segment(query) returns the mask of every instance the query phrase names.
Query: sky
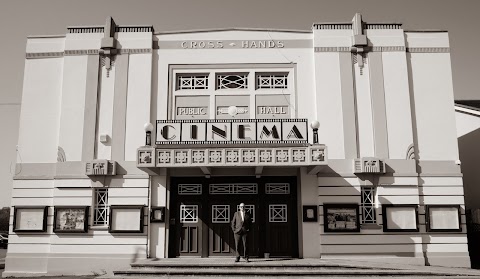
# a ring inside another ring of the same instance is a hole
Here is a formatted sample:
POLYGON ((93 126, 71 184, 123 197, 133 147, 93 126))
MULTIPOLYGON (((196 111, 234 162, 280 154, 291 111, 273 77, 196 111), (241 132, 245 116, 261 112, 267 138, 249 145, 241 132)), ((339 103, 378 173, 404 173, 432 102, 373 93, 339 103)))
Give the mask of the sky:
MULTIPOLYGON (((182 0, 169 1, 137 0, 133 1, 119 0, 0 0, 0 117, 13 114, 12 119, 0 123, 0 128, 7 127, 14 135, 19 132, 14 127, 18 121, 18 110, 12 108, 20 104, 24 69, 26 40, 28 35, 51 35, 66 34, 66 26, 104 25, 107 16, 112 16, 118 25, 135 25, 148 24, 153 25, 156 31, 166 31, 217 28, 236 27, 271 28, 310 30, 313 22, 350 22, 356 12, 361 13, 365 22, 402 22, 405 30, 420 29, 440 29, 449 31, 455 100, 480 99, 480 23, 478 15, 480 8, 480 0, 337 0, 326 1, 320 0, 182 0)), ((14 156, 10 161, 0 164, 0 206, 9 205, 9 191, 4 189, 11 187, 4 176, 11 176, 11 163, 15 161, 15 137, 0 134, 0 153, 8 152, 14 156)))

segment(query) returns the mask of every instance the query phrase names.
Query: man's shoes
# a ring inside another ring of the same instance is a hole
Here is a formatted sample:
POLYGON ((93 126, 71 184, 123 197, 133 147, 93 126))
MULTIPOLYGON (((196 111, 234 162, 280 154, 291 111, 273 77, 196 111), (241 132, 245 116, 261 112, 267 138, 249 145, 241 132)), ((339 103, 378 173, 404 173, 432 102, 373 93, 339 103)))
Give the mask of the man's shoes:
POLYGON ((245 258, 246 262, 250 262, 248 257, 245 258))
POLYGON ((239 262, 240 258, 238 257, 236 257, 235 262, 239 262))

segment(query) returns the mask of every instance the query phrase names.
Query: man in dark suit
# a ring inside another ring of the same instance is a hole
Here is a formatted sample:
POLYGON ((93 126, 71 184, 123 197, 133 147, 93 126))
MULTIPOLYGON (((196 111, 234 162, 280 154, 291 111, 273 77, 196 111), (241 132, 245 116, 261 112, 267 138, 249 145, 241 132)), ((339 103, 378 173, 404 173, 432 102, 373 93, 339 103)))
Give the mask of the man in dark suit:
POLYGON ((235 262, 239 262, 240 256, 239 249, 240 239, 242 239, 243 245, 243 256, 246 261, 249 262, 247 246, 247 235, 250 229, 251 225, 251 217, 245 211, 245 206, 243 202, 239 206, 239 211, 235 212, 235 213, 231 222, 231 226, 234 234, 235 243, 236 257, 235 262))

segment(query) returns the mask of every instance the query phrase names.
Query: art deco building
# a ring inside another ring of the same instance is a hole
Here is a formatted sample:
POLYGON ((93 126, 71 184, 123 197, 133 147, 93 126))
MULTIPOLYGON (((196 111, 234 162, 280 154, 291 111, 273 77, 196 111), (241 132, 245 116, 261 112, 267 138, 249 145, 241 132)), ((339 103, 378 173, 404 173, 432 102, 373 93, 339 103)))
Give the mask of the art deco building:
POLYGON ((334 258, 464 267, 470 266, 467 247, 463 187, 458 155, 448 32, 441 31, 405 31, 399 23, 365 23, 357 13, 351 22, 313 24, 312 30, 221 29, 155 33, 152 26, 122 26, 109 19, 105 26, 69 27, 65 36, 30 36, 27 42, 19 140, 18 144, 21 155, 13 185, 11 233, 4 276, 19 276, 27 273, 46 274, 87 274, 93 271, 128 268, 133 259, 179 257, 233 257, 233 237, 229 222, 242 201, 254 220, 249 248, 252 257, 334 258))

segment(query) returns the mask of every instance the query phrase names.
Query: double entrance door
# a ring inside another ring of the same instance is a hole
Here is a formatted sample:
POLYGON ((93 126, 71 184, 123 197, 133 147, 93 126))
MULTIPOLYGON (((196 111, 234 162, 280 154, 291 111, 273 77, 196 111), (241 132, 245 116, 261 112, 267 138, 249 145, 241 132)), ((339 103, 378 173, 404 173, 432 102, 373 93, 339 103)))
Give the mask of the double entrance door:
POLYGON ((195 178, 172 178, 171 189, 170 235, 169 252, 169 257, 190 256, 199 256, 203 257, 216 256, 233 256, 235 252, 235 245, 234 238, 230 223, 240 203, 244 203, 246 212, 252 217, 252 226, 247 238, 249 255, 253 257, 262 257, 267 253, 272 257, 298 257, 298 246, 296 186, 296 177, 266 177, 257 179, 253 177, 231 177, 205 178, 197 177, 195 178))

